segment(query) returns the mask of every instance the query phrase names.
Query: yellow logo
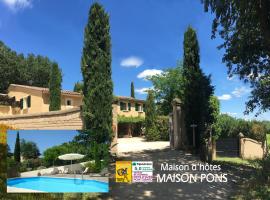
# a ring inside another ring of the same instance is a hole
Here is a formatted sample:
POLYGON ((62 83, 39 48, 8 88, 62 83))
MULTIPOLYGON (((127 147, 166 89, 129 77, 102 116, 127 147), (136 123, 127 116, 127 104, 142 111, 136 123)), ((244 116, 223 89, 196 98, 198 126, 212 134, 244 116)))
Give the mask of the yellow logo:
POLYGON ((132 162, 130 161, 116 161, 116 182, 122 182, 131 183, 132 181, 132 162))

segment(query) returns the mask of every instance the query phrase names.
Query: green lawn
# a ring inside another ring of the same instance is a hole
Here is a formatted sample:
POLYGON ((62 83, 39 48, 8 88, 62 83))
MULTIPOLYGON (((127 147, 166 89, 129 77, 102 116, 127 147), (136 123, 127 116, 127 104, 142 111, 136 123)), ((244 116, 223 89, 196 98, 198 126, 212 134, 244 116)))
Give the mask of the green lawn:
MULTIPOLYGON (((247 199, 269 199, 270 195, 270 188, 269 183, 263 182, 263 180, 265 180, 261 178, 266 176, 264 174, 262 177, 262 166, 258 163, 261 163, 255 160, 254 161, 250 160, 245 160, 238 157, 217 157, 214 161, 215 164, 220 164, 223 166, 230 165, 228 166, 233 166, 237 169, 244 169, 247 167, 251 169, 250 167, 255 168, 253 169, 259 173, 254 173, 250 175, 250 178, 239 183, 238 182, 239 185, 235 195, 232 196, 232 199, 242 200, 247 199)), ((270 135, 267 136, 268 146, 270 143, 270 135)))
POLYGON ((224 163, 228 163, 238 165, 253 166, 251 165, 252 161, 239 158, 240 157, 218 157, 214 160, 216 161, 224 163))

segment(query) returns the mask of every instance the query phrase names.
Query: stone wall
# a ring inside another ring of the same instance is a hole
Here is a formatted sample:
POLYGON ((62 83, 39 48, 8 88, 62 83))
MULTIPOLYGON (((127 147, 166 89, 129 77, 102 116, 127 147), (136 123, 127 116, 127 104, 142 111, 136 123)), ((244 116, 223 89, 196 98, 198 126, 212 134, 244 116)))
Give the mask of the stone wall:
MULTIPOLYGON (((0 116, 0 124, 11 126, 13 129, 32 130, 83 130, 83 122, 81 112, 81 108, 73 108, 71 109, 58 111, 54 111, 42 113, 29 114, 10 116, 0 116)), ((113 136, 111 152, 113 153, 117 153, 117 115, 117 106, 113 104, 113 136)))
POLYGON ((248 138, 241 138, 240 141, 240 157, 244 159, 250 159, 263 158, 263 156, 266 150, 266 145, 264 145, 264 149, 262 143, 252 139, 248 138))
POLYGON ((38 129, 49 130, 81 130, 83 127, 81 112, 80 108, 73 108, 73 109, 58 111, 54 111, 42 113, 28 114, 23 115, 3 116, 0 117, 0 124, 3 124, 8 125, 14 128, 15 129, 25 129, 23 130, 31 129, 40 130, 38 129))

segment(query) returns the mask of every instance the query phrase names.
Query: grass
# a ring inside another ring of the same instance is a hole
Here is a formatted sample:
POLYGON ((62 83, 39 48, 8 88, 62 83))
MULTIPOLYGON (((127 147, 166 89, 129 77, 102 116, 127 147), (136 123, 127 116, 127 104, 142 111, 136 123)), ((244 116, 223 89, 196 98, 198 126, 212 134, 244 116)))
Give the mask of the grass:
POLYGON ((252 163, 254 163, 250 160, 246 160, 238 157, 218 157, 214 160, 217 162, 225 163, 230 164, 237 165, 252 166, 253 166, 252 163))
MULTIPOLYGON (((248 160, 242 159, 238 157, 217 157, 214 161, 215 164, 228 165, 236 169, 245 169, 247 166, 250 170, 251 168, 249 167, 255 168, 251 171, 254 171, 254 173, 251 173, 249 179, 239 183, 237 191, 231 198, 234 199, 239 200, 250 199, 260 199, 265 200, 263 199, 269 200, 270 198, 270 187, 269 182, 265 181, 265 174, 261 173, 263 172, 262 164, 261 166, 261 161, 257 160, 248 160)), ((267 138, 268 142, 268 146, 270 143, 270 136, 269 134, 267 138)))

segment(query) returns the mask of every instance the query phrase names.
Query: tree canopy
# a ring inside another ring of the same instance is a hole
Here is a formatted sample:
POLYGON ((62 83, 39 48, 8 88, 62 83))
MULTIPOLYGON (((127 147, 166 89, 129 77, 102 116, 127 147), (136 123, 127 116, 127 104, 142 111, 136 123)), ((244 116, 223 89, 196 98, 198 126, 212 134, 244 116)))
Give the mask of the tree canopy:
POLYGON ((14 160, 19 163, 20 163, 21 159, 21 155, 20 144, 20 139, 19 132, 17 132, 15 145, 14 152, 14 160))
POLYGON ((83 83, 78 81, 78 82, 75 83, 73 90, 75 92, 83 93, 83 83))
POLYGON ((258 109, 257 115, 270 109, 270 66, 270 1, 268 0, 253 1, 239 0, 224 1, 210 0, 202 0, 206 12, 210 11, 215 14, 212 26, 212 38, 216 37, 217 32, 224 41, 218 48, 225 48, 225 53, 222 60, 225 62, 228 68, 228 73, 230 77, 237 76, 246 83, 250 83, 252 90, 251 95, 246 105, 246 114, 253 112, 257 107, 258 109))
POLYGON ((27 141, 24 139, 22 139, 20 143, 21 152, 21 156, 22 155, 24 159, 35 159, 39 157, 41 155, 36 143, 31 141, 27 141))
POLYGON ((4 43, 0 41, 0 78, 1 82, 0 85, 0 93, 6 93, 8 88, 10 84, 16 84, 31 85, 41 87, 48 87, 51 67, 52 63, 48 58, 39 55, 35 56, 34 54, 29 54, 26 58, 23 54, 19 54, 7 47, 4 43))
POLYGON ((61 110, 61 89, 62 77, 62 73, 57 63, 53 63, 51 69, 49 87, 49 93, 50 91, 49 101, 50 105, 49 106, 49 110, 52 111, 61 110))
POLYGON ((111 76, 112 75, 111 62, 111 40, 110 31, 109 16, 98 2, 93 3, 89 11, 88 21, 85 28, 83 51, 81 61, 81 68, 83 79, 83 96, 84 94, 83 103, 83 111, 84 129, 77 138, 86 142, 90 141, 89 145, 90 145, 94 152, 95 165, 96 169, 101 169, 101 159, 108 156, 108 144, 110 143, 112 136, 112 122, 113 84, 111 76), (106 151, 104 151, 104 145, 107 147, 106 151))
POLYGON ((154 94, 152 90, 150 90, 149 89, 148 94, 145 104, 145 133, 146 139, 150 141, 154 141, 159 139, 159 134, 156 126, 157 116, 157 112, 155 103, 155 99, 154 94))
POLYGON ((134 98, 135 98, 134 84, 133 80, 131 83, 131 97, 134 98))
POLYGON ((111 40, 110 33, 109 16, 104 9, 99 3, 95 3, 90 7, 88 22, 85 28, 84 37, 84 43, 81 61, 81 69, 83 77, 84 86, 83 113, 84 123, 86 131, 88 131, 90 136, 98 143, 103 143, 110 140, 112 131, 112 113, 113 91, 113 85, 111 77, 111 40))
POLYGON ((197 38, 196 32, 189 26, 184 35, 184 45, 183 68, 183 98, 185 113, 185 122, 189 143, 192 144, 192 134, 193 136, 191 125, 196 124, 197 125, 195 139, 196 144, 196 148, 199 148, 204 135, 206 128, 206 124, 211 124, 210 117, 211 116, 210 109, 210 97, 212 96, 214 89, 211 83, 211 77, 205 75, 202 71, 200 67, 200 61, 199 44, 197 38))
POLYGON ((158 114, 161 115, 167 115, 172 112, 172 106, 171 104, 173 99, 177 97, 182 99, 183 95, 183 85, 182 68, 182 64, 181 66, 180 62, 176 68, 169 68, 165 70, 162 74, 156 75, 153 76, 148 79, 150 79, 152 83, 154 88, 153 89, 155 97, 157 101, 158 114))

